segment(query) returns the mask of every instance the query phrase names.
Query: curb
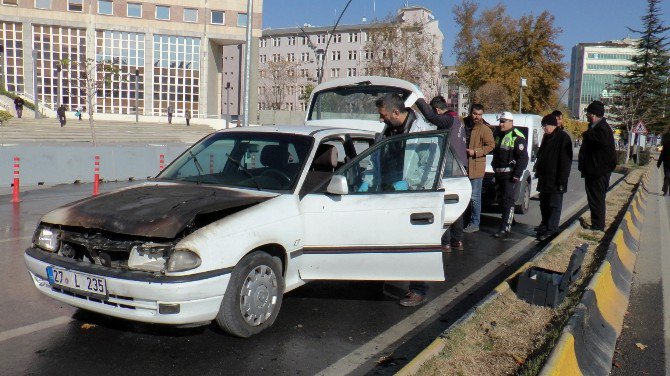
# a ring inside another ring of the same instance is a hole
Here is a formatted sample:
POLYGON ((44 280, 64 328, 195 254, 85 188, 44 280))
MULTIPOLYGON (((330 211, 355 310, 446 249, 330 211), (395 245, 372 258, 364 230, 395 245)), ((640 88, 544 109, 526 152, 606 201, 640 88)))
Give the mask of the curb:
MULTIPOLYGON (((485 307, 499 296, 507 291, 511 289, 511 283, 515 277, 531 266, 549 250, 555 245, 563 241, 573 233, 580 227, 579 219, 575 219, 572 223, 546 245, 534 256, 509 276, 490 293, 468 311, 441 334, 414 358, 395 374, 397 376, 408 376, 416 374, 421 366, 431 359, 439 354, 446 345, 446 338, 449 334, 453 330, 472 319, 478 311, 485 307)), ((554 375, 581 375, 581 372, 573 373, 569 372, 565 373, 555 373, 545 374, 544 369, 548 368, 544 366, 541 376, 554 375)), ((553 359, 554 354, 563 343, 563 334, 556 348, 552 351, 551 356, 553 359)), ((640 191, 638 187, 631 202, 638 202, 640 191)), ((629 213, 634 205, 630 205, 626 213, 624 220, 629 219, 629 213)), ((642 185, 646 186, 647 182, 646 172, 642 179, 642 185)), ((612 242, 613 243, 619 233, 621 226, 624 222, 622 221, 612 242)), ((636 218, 639 224, 641 217, 638 209, 636 218)), ((625 180, 625 176, 621 179, 610 190, 625 180)), ((572 341, 574 350, 574 338, 572 341)), ((614 344, 612 347, 612 356, 613 352, 614 344)), ((639 230, 637 234, 639 238, 639 230)), ((605 374, 609 374, 609 370, 605 374)))
POLYGON ((648 175, 646 172, 610 244, 605 259, 594 275, 585 290, 581 300, 568 322, 540 373, 540 376, 571 375, 606 375, 610 373, 617 339, 621 332, 625 313, 628 305, 634 268, 638 250, 640 234, 647 205, 648 192, 646 188, 648 184, 648 175))

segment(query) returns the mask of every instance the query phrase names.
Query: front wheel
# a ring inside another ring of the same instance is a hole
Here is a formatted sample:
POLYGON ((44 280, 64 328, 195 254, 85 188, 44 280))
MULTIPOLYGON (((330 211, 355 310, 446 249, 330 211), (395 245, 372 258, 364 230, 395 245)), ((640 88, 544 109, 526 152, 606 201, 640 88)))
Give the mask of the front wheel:
POLYGON ((530 183, 526 183, 528 184, 524 184, 524 188, 523 195, 521 203, 520 203, 516 205, 516 212, 519 214, 524 214, 528 212, 530 204, 530 183))
POLYGON ((219 311, 215 320, 221 329, 232 336, 246 338, 259 333, 273 324, 277 316, 281 306, 284 289, 284 282, 281 262, 278 258, 261 251, 257 251, 249 254, 242 258, 234 268, 219 311))

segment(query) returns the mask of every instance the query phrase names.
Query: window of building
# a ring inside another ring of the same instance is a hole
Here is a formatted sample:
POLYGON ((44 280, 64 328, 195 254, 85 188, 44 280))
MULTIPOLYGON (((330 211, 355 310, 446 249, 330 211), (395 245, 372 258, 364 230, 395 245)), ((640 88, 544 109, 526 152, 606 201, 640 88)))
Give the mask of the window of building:
POLYGON ((275 47, 279 47, 281 44, 281 38, 277 37, 273 37, 272 40, 272 46, 275 47))
POLYGON ((163 6, 157 5, 156 7, 155 18, 159 20, 170 20, 170 7, 168 6, 163 6))
POLYGON ((127 16, 130 17, 137 18, 141 18, 142 16, 142 4, 138 3, 127 3, 127 16))
POLYGON ((260 63, 266 63, 267 59, 267 56, 264 54, 260 55, 259 54, 259 59, 260 63))
POLYGON ((198 9, 192 8, 184 8, 183 13, 183 21, 185 22, 196 23, 198 20, 198 9))
POLYGON ((51 0, 35 0, 35 8, 40 9, 51 9, 51 0))
POLYGON ((357 51, 353 50, 350 50, 348 56, 349 54, 349 60, 357 60, 357 51))
POLYGON ((315 74, 315 78, 316 76, 318 80, 319 77, 322 77, 323 73, 323 69, 319 68, 317 70, 316 68, 315 74))
POLYGON ((277 62, 281 61, 281 55, 279 54, 273 54, 272 56, 272 60, 273 62, 277 62))
POLYGON ((240 27, 246 27, 248 24, 248 14, 246 13, 238 13, 237 22, 237 26, 240 27))
POLYGON ((349 33, 349 42, 353 43, 358 42, 359 36, 359 34, 357 33, 349 33))
POLYGON ((288 53, 287 56, 287 61, 292 62, 296 61, 295 60, 295 54, 293 53, 288 53))
POLYGON ((4 5, 9 5, 18 6, 18 0, 3 0, 2 3, 4 5))
POLYGON ((198 116, 198 105, 200 97, 200 63, 201 55, 199 38, 186 37, 170 35, 154 35, 153 52, 154 63, 153 74, 154 93, 153 104, 153 115, 165 116, 168 107, 172 107, 176 114, 184 114, 186 110, 190 110, 193 117, 198 116))
POLYGON ((213 11, 215 10, 211 11, 211 24, 225 25, 225 12, 223 11, 213 11))
POLYGON ((309 54, 308 52, 305 52, 301 53, 301 60, 302 62, 306 62, 309 61, 309 54))
POLYGON ((357 75, 356 72, 357 74, 356 68, 348 68, 347 71, 347 77, 353 77, 357 75))
POLYGON ((83 0, 68 0, 68 11, 77 12, 82 12, 83 10, 83 0))
POLYGON ((338 68, 331 68, 330 76, 331 78, 335 78, 339 77, 339 73, 340 69, 338 68))
POLYGON ((365 50, 364 55, 365 60, 372 60, 373 58, 373 52, 369 50, 365 50))
POLYGON ((97 5, 98 3, 98 14, 105 15, 113 15, 113 3, 112 1, 104 0, 98 0, 97 5))
POLYGON ((5 55, 4 68, 6 69, 4 77, 6 87, 9 92, 24 92, 23 41, 23 37, 22 24, 9 22, 0 22, 0 39, 4 45, 4 57, 5 55))
POLYGON ((342 35, 340 34, 334 34, 332 40, 333 43, 340 43, 342 38, 342 35))
POLYGON ((294 46, 296 43, 296 37, 294 36, 289 36, 288 39, 288 45, 290 46, 294 46))
POLYGON ((362 32, 361 34, 361 38, 363 42, 367 42, 368 40, 368 33, 366 32, 362 32))
POLYGON ((320 34, 318 35, 317 36, 317 43, 325 43, 326 41, 326 35, 324 34, 320 34))
POLYGON ((307 37, 303 37, 301 38, 302 40, 302 45, 307 45, 308 39, 307 37))
POLYGON ((259 43, 261 48, 262 46, 263 48, 267 46, 267 39, 263 38, 261 38, 259 43))
POLYGON ((332 51, 331 54, 331 59, 332 61, 336 61, 340 60, 340 51, 332 51))

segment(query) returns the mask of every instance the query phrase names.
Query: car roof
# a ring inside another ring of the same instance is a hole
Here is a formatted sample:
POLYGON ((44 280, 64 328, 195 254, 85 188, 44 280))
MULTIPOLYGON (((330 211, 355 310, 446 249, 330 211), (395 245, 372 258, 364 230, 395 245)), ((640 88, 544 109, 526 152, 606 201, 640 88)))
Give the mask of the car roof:
POLYGON ((313 92, 316 92, 342 86, 355 85, 369 82, 369 85, 378 86, 387 86, 400 88, 411 92, 420 93, 420 90, 413 84, 407 81, 395 78, 378 76, 356 76, 354 77, 347 77, 329 81, 320 84, 315 87, 313 92))
POLYGON ((275 125, 267 125, 265 126, 243 127, 239 127, 220 130, 219 132, 273 132, 285 134, 290 134, 310 136, 316 139, 322 139, 330 136, 347 134, 354 135, 360 135, 373 136, 374 132, 362 130, 332 127, 315 126, 275 125))

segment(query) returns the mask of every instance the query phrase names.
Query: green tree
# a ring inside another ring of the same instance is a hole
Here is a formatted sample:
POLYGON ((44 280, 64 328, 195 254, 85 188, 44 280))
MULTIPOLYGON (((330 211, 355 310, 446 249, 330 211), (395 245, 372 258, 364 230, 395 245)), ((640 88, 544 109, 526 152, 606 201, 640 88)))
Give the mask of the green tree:
POLYGON ((476 94, 478 89, 490 82, 500 85, 506 89, 509 97, 518 98, 520 77, 526 78, 528 86, 523 90, 522 111, 539 113, 548 109, 548 103, 558 103, 558 91, 561 81, 567 77, 566 67, 561 61, 563 57, 563 48, 555 41, 562 30, 554 25, 554 16, 545 11, 538 16, 528 15, 515 19, 507 14, 505 6, 501 4, 479 12, 478 5, 471 1, 467 0, 454 7, 454 16, 459 29, 459 39, 454 48, 459 66, 459 76, 470 90, 476 94))
POLYGON ((634 123, 643 120, 651 132, 659 132, 670 123, 670 111, 668 111, 668 79, 670 75, 670 56, 668 50, 669 42, 665 34, 670 28, 662 24, 662 13, 659 6, 660 0, 647 0, 647 12, 642 18, 642 30, 628 29, 640 36, 636 47, 638 54, 632 58, 633 65, 629 67, 628 72, 617 83, 615 90, 615 95, 619 100, 611 109, 614 116, 629 130, 634 123))

